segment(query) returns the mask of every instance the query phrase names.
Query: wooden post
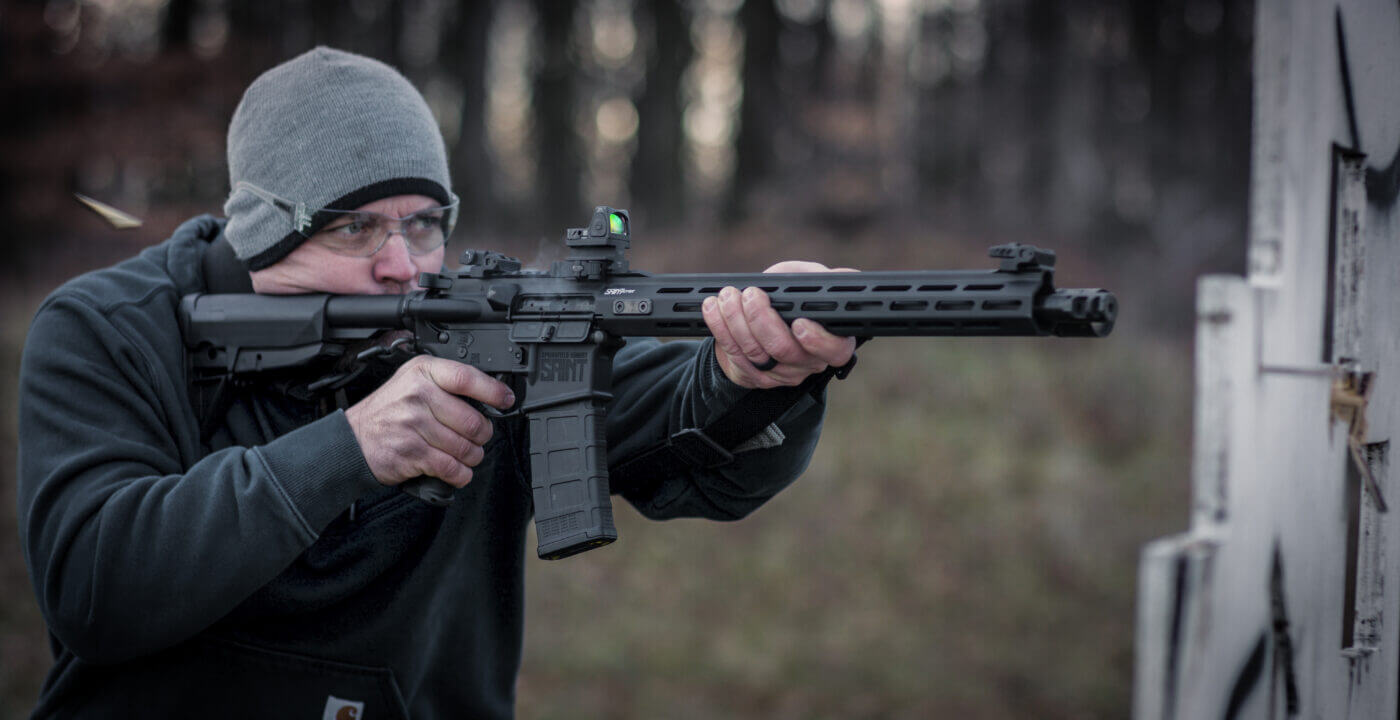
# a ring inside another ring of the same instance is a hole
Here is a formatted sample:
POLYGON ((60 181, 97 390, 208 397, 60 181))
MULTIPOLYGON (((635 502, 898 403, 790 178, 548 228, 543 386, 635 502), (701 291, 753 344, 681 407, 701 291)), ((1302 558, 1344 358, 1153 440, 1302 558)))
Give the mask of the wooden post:
POLYGON ((1187 533, 1150 543, 1140 564, 1134 711, 1137 720, 1216 718, 1396 718, 1400 671, 1400 533, 1395 524, 1400 491, 1387 457, 1400 412, 1400 107, 1400 6, 1389 0, 1271 0, 1256 7, 1255 108, 1248 277, 1209 276, 1199 281, 1191 527, 1187 533))

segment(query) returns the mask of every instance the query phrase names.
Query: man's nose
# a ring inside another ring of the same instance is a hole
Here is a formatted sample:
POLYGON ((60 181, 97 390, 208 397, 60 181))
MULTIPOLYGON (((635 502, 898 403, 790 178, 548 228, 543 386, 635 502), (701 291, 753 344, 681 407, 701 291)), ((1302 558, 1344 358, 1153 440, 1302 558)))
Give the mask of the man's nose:
POLYGON ((411 283, 416 276, 417 268, 408 249, 407 240, 400 229, 396 228, 392 231, 379 252, 375 254, 374 277, 376 282, 384 283, 388 282, 411 283))

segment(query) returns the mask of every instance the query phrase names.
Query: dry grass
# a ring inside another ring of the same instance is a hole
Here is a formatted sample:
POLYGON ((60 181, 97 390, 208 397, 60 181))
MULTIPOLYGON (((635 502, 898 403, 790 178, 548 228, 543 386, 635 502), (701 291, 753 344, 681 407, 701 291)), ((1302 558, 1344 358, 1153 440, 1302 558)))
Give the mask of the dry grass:
POLYGON ((1131 689, 1131 639, 1137 550, 1144 541, 1185 524, 1189 380, 1185 349, 1119 341, 887 341, 863 348, 860 372, 833 389, 823 442, 806 476, 750 518, 734 525, 688 521, 657 524, 620 508, 618 544, 558 564, 531 563, 526 658, 520 688, 521 717, 1119 717, 1127 715, 1131 689))

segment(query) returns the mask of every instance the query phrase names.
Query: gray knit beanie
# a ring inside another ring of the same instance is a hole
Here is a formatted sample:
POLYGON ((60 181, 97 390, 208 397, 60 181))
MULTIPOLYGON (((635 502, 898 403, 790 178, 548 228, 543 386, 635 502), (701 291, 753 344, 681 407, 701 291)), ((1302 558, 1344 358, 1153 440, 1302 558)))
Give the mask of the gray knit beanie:
POLYGON ((385 197, 404 194, 422 194, 449 206, 454 201, 442 135, 422 95, 399 72, 377 60, 320 46, 265 72, 250 85, 237 107, 229 127, 227 146, 231 193, 223 209, 228 219, 225 234, 236 255, 253 271, 278 262, 331 220, 332 215, 318 210, 351 210, 385 197))

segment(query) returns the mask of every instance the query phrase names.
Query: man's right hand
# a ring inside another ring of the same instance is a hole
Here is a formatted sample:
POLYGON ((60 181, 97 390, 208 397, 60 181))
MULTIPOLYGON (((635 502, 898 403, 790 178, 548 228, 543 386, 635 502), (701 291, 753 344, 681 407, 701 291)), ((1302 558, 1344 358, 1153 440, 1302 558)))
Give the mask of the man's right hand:
POLYGON ((484 457, 483 447, 491 438, 494 430, 489 419, 463 399, 471 398, 505 411, 516 402, 508 386, 473 367, 454 361, 425 355, 415 357, 403 365, 387 382, 345 412, 368 465, 379 482, 392 487, 411 478, 427 475, 459 488, 471 481, 473 469, 484 457))

